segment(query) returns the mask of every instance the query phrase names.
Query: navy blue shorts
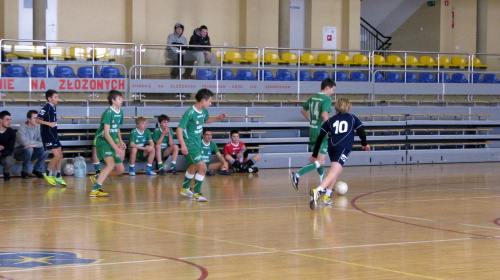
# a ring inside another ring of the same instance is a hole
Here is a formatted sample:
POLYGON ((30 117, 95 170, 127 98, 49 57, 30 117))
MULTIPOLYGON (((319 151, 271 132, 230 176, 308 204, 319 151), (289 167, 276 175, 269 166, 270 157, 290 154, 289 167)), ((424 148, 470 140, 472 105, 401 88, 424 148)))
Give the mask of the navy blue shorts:
POLYGON ((49 150, 56 149, 62 146, 59 140, 57 139, 51 138, 53 139, 42 139, 43 144, 44 148, 44 150, 49 150))
POLYGON ((328 154, 330 158, 331 162, 337 162, 344 166, 344 165, 347 160, 349 156, 351 151, 341 147, 334 147, 328 149, 328 154))

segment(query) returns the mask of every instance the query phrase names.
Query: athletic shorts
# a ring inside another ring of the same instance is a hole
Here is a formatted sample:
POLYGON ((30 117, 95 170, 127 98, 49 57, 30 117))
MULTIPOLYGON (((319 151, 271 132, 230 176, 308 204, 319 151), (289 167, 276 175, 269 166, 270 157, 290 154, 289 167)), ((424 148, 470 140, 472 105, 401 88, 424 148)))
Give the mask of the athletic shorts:
POLYGON ((148 156, 145 156, 144 154, 144 150, 139 150, 138 148, 136 155, 136 159, 142 161, 147 161, 149 155, 148 153, 148 156))
MULTIPOLYGON (((325 137, 322 142, 320 148, 319 153, 325 155, 327 154, 328 150, 328 137, 325 137)), ((310 151, 312 152, 314 150, 315 144, 317 142, 310 142, 310 151)))
POLYGON ((188 166, 191 165, 204 161, 204 159, 200 150, 193 148, 188 149, 188 154, 184 156, 188 166))
POLYGON ((328 154, 330 158, 331 162, 337 162, 344 166, 344 165, 347 160, 349 156, 351 151, 341 147, 336 147, 338 146, 331 148, 328 149, 328 154))
POLYGON ((60 148, 62 146, 59 140, 57 139, 42 139, 44 150, 49 150, 60 148))
POLYGON ((114 159, 115 164, 117 164, 122 163, 122 159, 116 155, 114 148, 106 141, 101 140, 97 140, 93 143, 95 143, 97 156, 99 160, 99 161, 103 161, 106 157, 113 157, 114 159))

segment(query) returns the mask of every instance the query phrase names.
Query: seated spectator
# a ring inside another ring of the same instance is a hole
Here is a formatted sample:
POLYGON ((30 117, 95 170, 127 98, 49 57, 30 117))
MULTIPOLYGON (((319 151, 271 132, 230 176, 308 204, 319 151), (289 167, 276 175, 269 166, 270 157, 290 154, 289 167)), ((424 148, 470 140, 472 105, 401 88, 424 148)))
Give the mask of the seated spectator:
POLYGON ((130 136, 130 163, 129 176, 135 176, 135 163, 136 159, 147 161, 147 166, 146 175, 157 175, 153 170, 153 166, 152 166, 155 156, 155 145, 152 139, 150 130, 147 127, 147 120, 141 116, 136 119, 136 128, 131 131, 130 136))
POLYGON ((10 173, 14 165, 15 160, 12 154, 14 150, 16 138, 16 132, 10 127, 12 118, 10 113, 7 111, 2 111, 0 114, 0 165, 3 166, 3 171, 4 181, 10 181, 10 173))
POLYGON ((224 148, 224 155, 225 159, 229 162, 231 167, 236 169, 237 172, 245 172, 254 173, 258 172, 258 168, 252 166, 260 160, 260 155, 255 155, 248 159, 248 153, 247 148, 243 142, 239 141, 239 132, 236 130, 232 130, 230 133, 231 138, 231 142, 227 143, 224 148))
POLYGON ((224 158, 221 153, 220 153, 216 143, 212 141, 213 131, 209 128, 203 128, 202 143, 202 156, 207 166, 207 170, 206 175, 210 176, 214 176, 217 171, 221 175, 229 175, 233 173, 233 169, 229 169, 228 162, 224 158), (219 162, 210 163, 211 155, 214 154, 219 158, 219 162))
MULTIPOLYGON (((200 28, 196 28, 193 33, 189 41, 189 45, 196 45, 196 47, 190 47, 186 60, 195 60, 198 66, 203 66, 205 63, 205 61, 209 61, 211 66, 217 66, 218 62, 215 54, 211 52, 211 47, 210 39, 208 35, 208 29, 204 24, 200 28), (207 47, 200 47, 202 46, 209 46, 207 47)), ((190 79, 193 68, 186 68, 186 72, 182 75, 184 79, 190 79)))
POLYGON ((178 175, 176 168, 176 163, 179 152, 179 147, 174 143, 173 138, 173 130, 169 126, 170 118, 162 113, 158 118, 159 127, 155 128, 153 135, 153 140, 156 148, 155 153, 160 175, 166 175, 167 171, 163 163, 167 160, 170 155, 172 155, 172 159, 170 169, 168 172, 172 173, 174 175, 178 175))
MULTIPOLYGON (((182 35, 184 31, 184 26, 180 23, 176 23, 174 27, 174 33, 170 34, 167 38, 167 45, 188 45, 187 39, 182 35)), ((172 46, 167 46, 166 51, 166 56, 170 59, 177 65, 181 65, 181 61, 185 60, 186 49, 181 49, 180 47, 172 46)), ((179 68, 175 67, 176 68, 171 68, 171 78, 173 79, 177 78, 180 72, 179 68)))
POLYGON ((34 175, 39 178, 44 178, 43 174, 45 171, 45 162, 50 152, 49 150, 45 150, 42 142, 39 124, 36 121, 38 114, 37 110, 29 110, 27 114, 27 122, 21 123, 16 135, 16 139, 14 153, 14 159, 22 161, 22 165, 21 178, 29 178, 29 175, 31 168, 34 175), (31 161, 37 160, 33 168, 31 166, 31 161))

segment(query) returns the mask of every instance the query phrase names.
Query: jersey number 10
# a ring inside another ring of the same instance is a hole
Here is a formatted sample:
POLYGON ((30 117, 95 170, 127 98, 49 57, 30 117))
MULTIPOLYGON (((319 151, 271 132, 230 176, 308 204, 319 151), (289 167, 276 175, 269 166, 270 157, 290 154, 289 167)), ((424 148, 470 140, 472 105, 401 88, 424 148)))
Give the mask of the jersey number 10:
POLYGON ((348 128, 348 123, 345 121, 341 121, 337 120, 333 125, 333 128, 335 128, 335 130, 334 134, 344 133, 347 132, 348 128))

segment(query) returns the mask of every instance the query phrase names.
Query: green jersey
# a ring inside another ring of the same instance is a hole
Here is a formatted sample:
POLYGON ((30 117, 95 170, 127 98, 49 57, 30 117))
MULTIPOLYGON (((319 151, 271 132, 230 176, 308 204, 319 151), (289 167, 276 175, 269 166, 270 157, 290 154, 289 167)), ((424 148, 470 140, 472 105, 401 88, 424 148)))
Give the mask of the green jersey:
POLYGON ((149 144, 149 141, 152 140, 151 133, 149 129, 146 129, 142 132, 141 132, 136 128, 132 130, 130 134, 130 143, 134 143, 138 146, 141 147, 143 147, 149 144))
POLYGON ((201 144, 202 152, 202 158, 206 163, 208 167, 211 157, 212 154, 217 154, 215 153, 219 152, 217 145, 217 144, 212 141, 211 140, 209 144, 207 144, 202 140, 201 139, 202 145, 201 144))
POLYGON ((209 114, 207 109, 204 109, 200 112, 196 110, 194 106, 185 111, 183 116, 179 125, 183 130, 183 134, 184 140, 189 151, 193 148, 199 151, 201 150, 201 138, 203 130, 203 123, 209 119, 209 114))
POLYGON ((310 121, 309 134, 309 138, 311 142, 315 142, 321 130, 321 126, 323 121, 321 115, 321 113, 325 111, 329 113, 331 112, 332 100, 330 97, 323 93, 318 93, 312 97, 307 100, 302 106, 305 110, 309 112, 310 121))
POLYGON ((106 124, 110 125, 110 130, 109 132, 111 137, 117 145, 119 142, 118 134, 119 126, 123 124, 123 111, 121 108, 117 113, 112 107, 108 107, 103 113, 101 117, 100 126, 95 134, 95 138, 94 143, 97 141, 102 141, 107 142, 104 135, 104 125, 106 124))
MULTIPOLYGON (((172 128, 169 127, 167 132, 165 135, 161 144, 161 149, 164 149, 168 147, 169 145, 169 135, 172 135, 172 139, 173 137, 173 132, 172 128)), ((153 133, 153 141, 156 143, 163 133, 160 127, 156 127, 153 133)))

